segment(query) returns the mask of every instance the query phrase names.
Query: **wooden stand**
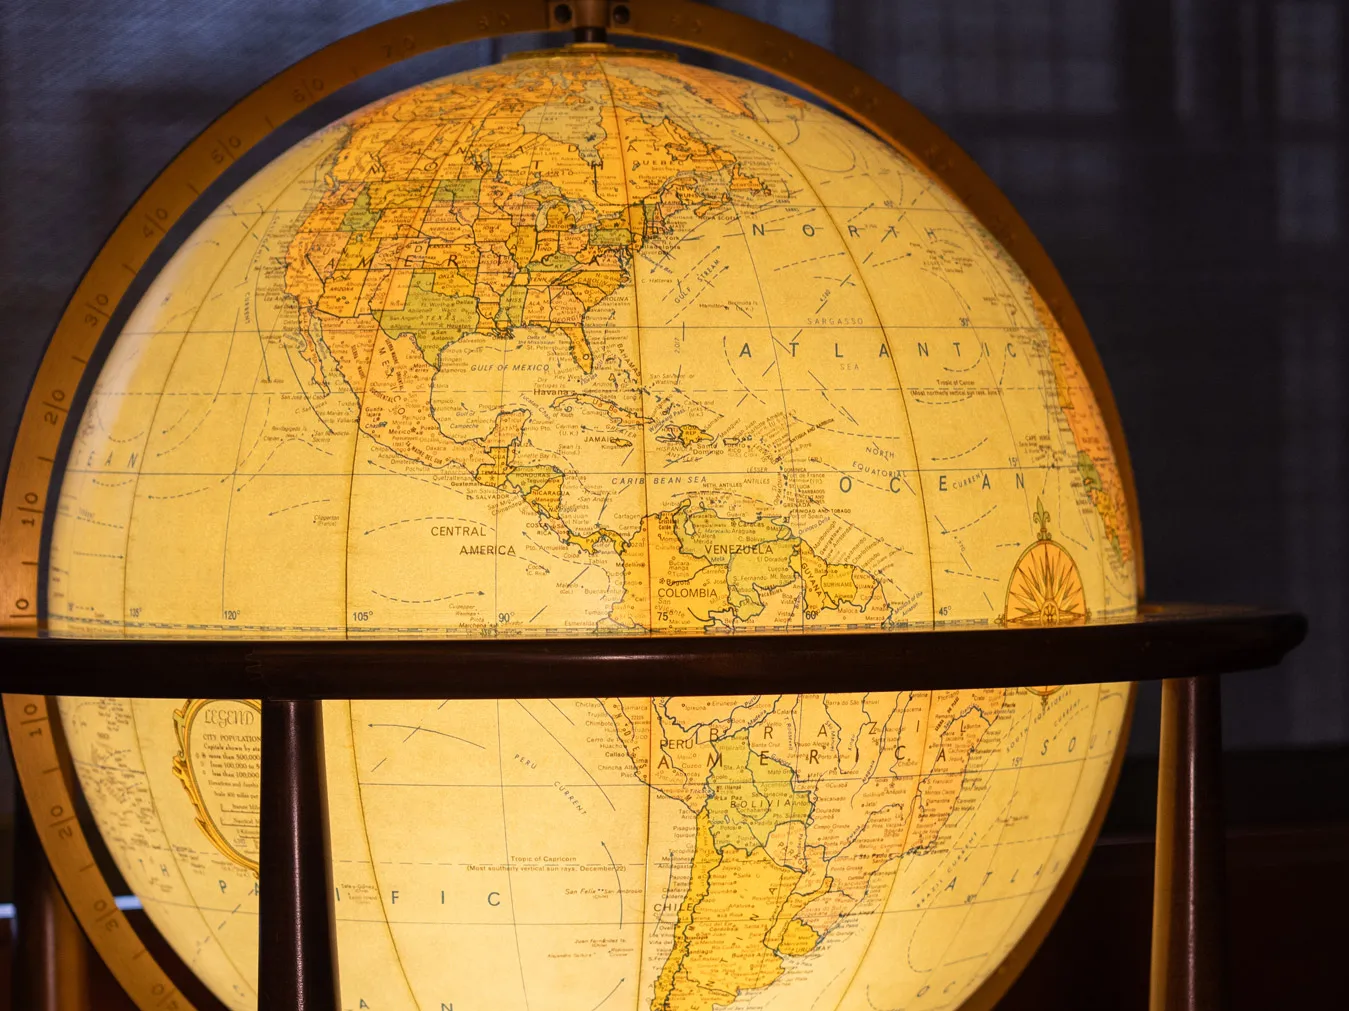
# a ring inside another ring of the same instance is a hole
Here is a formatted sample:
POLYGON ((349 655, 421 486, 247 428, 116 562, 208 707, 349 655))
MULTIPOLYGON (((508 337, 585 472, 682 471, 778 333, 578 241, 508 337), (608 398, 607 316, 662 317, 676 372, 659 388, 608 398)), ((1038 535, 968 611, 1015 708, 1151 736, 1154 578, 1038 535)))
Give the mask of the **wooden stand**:
POLYGON ((14 812, 14 874, 16 909, 15 940, 12 957, 11 1007, 24 1011, 89 1011, 88 976, 87 971, 88 943, 59 889, 25 804, 20 800, 14 812))
POLYGON ((262 784, 260 862, 259 987, 259 1011, 337 1011, 336 941, 328 829, 321 701, 264 699, 262 706, 262 784))
POLYGON ((1163 682, 1157 811, 1150 994, 1150 1011, 1220 1011, 1225 1006, 1223 952, 1225 869, 1225 835, 1222 810, 1221 695, 1216 676, 1169 679, 1163 682))

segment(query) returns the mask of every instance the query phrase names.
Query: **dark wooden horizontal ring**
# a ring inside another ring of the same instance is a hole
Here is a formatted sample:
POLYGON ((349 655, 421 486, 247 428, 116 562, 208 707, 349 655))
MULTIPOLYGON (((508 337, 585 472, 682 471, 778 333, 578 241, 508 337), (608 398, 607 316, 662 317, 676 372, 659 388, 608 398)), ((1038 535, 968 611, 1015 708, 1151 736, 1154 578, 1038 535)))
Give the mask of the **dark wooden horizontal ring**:
POLYGON ((1306 635, 1306 619, 1298 614, 1244 607, 1165 604, 1143 606, 1137 619, 1073 626, 996 629, 962 627, 889 633, 547 639, 121 640, 59 639, 33 634, 0 637, 0 692, 29 694, 134 697, 341 698, 523 698, 927 690, 1149 680, 1256 669, 1274 665, 1306 635))

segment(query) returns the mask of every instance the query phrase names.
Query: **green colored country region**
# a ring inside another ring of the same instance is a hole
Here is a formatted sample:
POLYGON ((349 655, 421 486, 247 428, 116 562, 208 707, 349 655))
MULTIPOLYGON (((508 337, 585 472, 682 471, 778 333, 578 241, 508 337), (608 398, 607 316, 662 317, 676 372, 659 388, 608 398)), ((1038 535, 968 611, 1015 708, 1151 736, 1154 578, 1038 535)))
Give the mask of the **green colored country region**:
POLYGON ((374 228, 380 218, 380 212, 371 210, 369 192, 363 189, 356 199, 352 207, 344 217, 341 226, 341 230, 348 231, 368 231, 374 228))
POLYGON ((516 466, 510 473, 509 480, 522 494, 526 494, 551 482, 564 477, 563 471, 551 465, 516 466))
POLYGON ((478 178, 464 179, 441 180, 433 197, 434 201, 464 201, 475 202, 479 199, 482 180, 478 178))
POLYGON ((557 518, 560 514, 564 480, 564 473, 551 465, 515 467, 507 476, 506 486, 516 491, 529 504, 548 517, 557 518))
POLYGON ((1084 451, 1080 451, 1078 457, 1078 468, 1087 492, 1098 492, 1102 490, 1103 486, 1099 473, 1089 454, 1084 451))
POLYGON ((574 268, 578 262, 573 255, 561 252, 554 252, 542 258, 526 264, 525 269, 530 272, 541 271, 553 271, 560 272, 574 268))
POLYGON ((797 575, 792 563, 798 549, 797 538, 783 538, 740 547, 731 553, 728 571, 729 600, 740 620, 749 620, 763 611, 763 603, 758 591, 776 589, 794 582, 797 575))
POLYGON ((476 329, 478 318, 477 299, 470 296, 442 294, 434 290, 436 274, 427 272, 413 274, 401 309, 380 311, 375 314, 383 329, 393 337, 405 332, 412 334, 426 362, 437 367, 442 349, 476 329))
POLYGON ((597 246, 629 246, 632 241, 632 235, 630 229, 623 227, 593 227, 591 231, 590 244, 597 246))
POLYGON ((766 543, 783 540, 795 543, 795 539, 784 521, 775 517, 761 517, 755 520, 744 520, 722 517, 711 509, 702 509, 691 513, 682 507, 676 515, 675 531, 684 553, 705 558, 720 564, 727 564, 733 556, 758 548, 766 543))
POLYGON ((716 744, 718 758, 709 773, 706 809, 710 828, 718 852, 729 846, 749 852, 766 845, 769 838, 778 827, 794 822, 805 825, 812 811, 810 793, 795 789, 791 770, 780 762, 751 749, 747 731, 742 731, 719 740, 716 744))
POLYGON ((502 294, 498 310, 493 321, 499 325, 517 326, 522 324, 524 307, 527 293, 527 287, 520 285, 511 285, 502 294))

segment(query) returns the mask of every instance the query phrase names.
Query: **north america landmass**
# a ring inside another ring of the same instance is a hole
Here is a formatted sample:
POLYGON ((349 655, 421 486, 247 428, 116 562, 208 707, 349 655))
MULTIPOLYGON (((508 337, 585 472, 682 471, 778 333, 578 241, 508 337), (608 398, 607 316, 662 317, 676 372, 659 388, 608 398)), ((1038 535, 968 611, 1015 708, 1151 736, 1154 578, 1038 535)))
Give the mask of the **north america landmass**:
MULTIPOLYGON (((647 445, 703 452, 712 467, 733 441, 668 412, 656 419, 641 374, 640 329, 626 347, 605 330, 596 310, 632 294, 639 257, 660 259, 710 216, 785 207, 795 196, 767 158, 748 167, 740 154, 705 138, 675 114, 672 90, 732 118, 754 119, 749 83, 668 68, 613 73, 624 61, 574 60, 490 69, 390 100, 348 119, 312 207, 288 243, 284 282, 310 384, 323 396, 355 395, 359 429, 402 465, 438 472, 456 471, 527 506, 559 543, 593 557, 602 552, 617 556, 618 590, 594 620, 594 631, 689 632, 720 629, 888 627, 927 603, 887 583, 881 571, 834 556, 793 527, 811 503, 767 502, 748 516, 716 495, 692 498, 609 525, 590 512, 569 508, 587 461, 544 460, 531 441, 579 412, 605 433, 605 446, 649 471, 647 445), (525 402, 502 382, 498 402, 485 408, 480 394, 467 418, 446 419, 443 390, 456 384, 492 389, 492 369, 466 377, 465 359, 493 346, 546 355, 553 364, 553 395, 525 402), (610 165, 602 152, 617 139, 623 154, 610 165)), ((1075 360, 1060 338, 1047 349, 1058 408, 1078 447, 1075 463, 1121 566, 1131 558, 1124 502, 1103 423, 1075 360)), ((792 446, 764 445, 764 466, 782 468, 792 446)))

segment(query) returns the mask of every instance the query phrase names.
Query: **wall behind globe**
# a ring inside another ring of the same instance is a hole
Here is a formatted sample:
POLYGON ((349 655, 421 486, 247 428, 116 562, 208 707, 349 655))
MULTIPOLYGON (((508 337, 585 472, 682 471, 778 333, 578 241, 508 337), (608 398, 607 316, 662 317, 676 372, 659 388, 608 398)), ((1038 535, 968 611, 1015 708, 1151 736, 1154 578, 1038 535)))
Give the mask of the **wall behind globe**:
MULTIPOLYGON (((1349 579, 1346 385, 1349 307, 1349 4, 1341 0, 855 0, 725 0, 718 4, 778 24, 837 52, 900 91, 966 147, 1010 197, 1054 258, 1084 312, 1112 380, 1130 442, 1142 501, 1151 598, 1287 604, 1310 613, 1309 642, 1276 673, 1240 676, 1227 682, 1225 731, 1231 747, 1278 747, 1349 742, 1349 579)), ((8 446, 44 344, 75 281, 128 204, 186 141, 248 91, 295 60, 338 37, 423 4, 407 0, 219 0, 9 0, 0 9, 0 444, 8 446)), ((520 37, 428 55, 334 98, 287 130, 272 152, 335 116, 390 90, 545 43, 520 37)), ((1145 694, 1133 746, 1155 749, 1155 694, 1145 694)), ((686 60, 733 68, 689 52, 686 60)))

